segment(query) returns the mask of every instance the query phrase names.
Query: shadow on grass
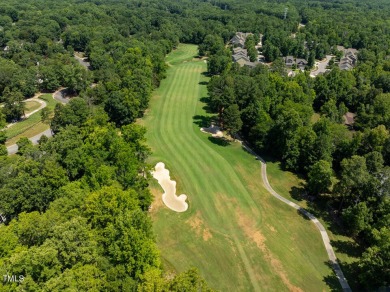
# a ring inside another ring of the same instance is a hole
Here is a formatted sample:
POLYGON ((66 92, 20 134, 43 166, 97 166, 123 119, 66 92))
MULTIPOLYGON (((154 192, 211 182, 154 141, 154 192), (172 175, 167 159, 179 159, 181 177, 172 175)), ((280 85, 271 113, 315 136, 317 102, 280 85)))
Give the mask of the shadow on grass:
POLYGON ((358 261, 352 263, 340 262, 339 263, 340 267, 344 274, 344 275, 348 282, 352 291, 365 291, 365 289, 359 285, 359 279, 358 275, 362 272, 361 271, 358 266, 358 261))
POLYGON ((356 242, 337 240, 333 240, 332 239, 331 244, 334 248, 336 252, 338 252, 346 254, 352 257, 360 257, 363 251, 361 249, 358 244, 354 243, 356 242))
POLYGON ((211 108, 209 104, 210 102, 210 98, 208 97, 201 97, 200 99, 200 103, 201 102, 205 105, 202 107, 206 112, 207 113, 214 113, 211 108))
POLYGON ((209 97, 208 97, 201 97, 200 100, 200 102, 208 104, 206 103, 209 103, 210 99, 209 97))
POLYGON ((254 154, 247 149, 247 148, 242 145, 241 148, 241 149, 247 153, 248 153, 253 156, 254 159, 258 161, 261 161, 254 155, 252 155, 254 154))
MULTIPOLYGON (((358 280, 359 270, 357 262, 351 263, 339 262, 339 265, 352 291, 366 291, 359 286, 358 280)), ((323 280, 329 287, 331 292, 332 291, 343 291, 343 290, 339 281, 335 273, 334 272, 334 266, 330 261, 326 261, 328 262, 325 262, 327 266, 331 268, 333 272, 332 275, 329 275, 323 278, 323 280)))
POLYGON ((314 198, 312 201, 307 201, 307 210, 317 217, 322 219, 326 224, 326 229, 330 231, 335 235, 342 235, 346 236, 344 228, 340 222, 340 218, 336 210, 328 200, 326 197, 320 197, 322 196, 314 198))
POLYGON ((300 187, 293 186, 289 192, 292 198, 298 201, 304 201, 302 200, 307 199, 307 196, 305 188, 304 189, 303 185, 298 186, 300 187))
POLYGON ((280 162, 279 160, 272 156, 266 154, 262 152, 258 152, 258 153, 265 161, 266 163, 270 162, 268 163, 275 163, 280 162))
POLYGON ((201 85, 208 85, 208 82, 206 81, 202 81, 197 84, 201 85))
POLYGON ((335 292, 338 291, 343 291, 343 290, 337 277, 335 273, 334 272, 334 268, 333 264, 329 261, 326 261, 325 264, 332 269, 332 274, 324 277, 323 280, 329 288, 330 290, 335 292))
POLYGON ((210 126, 212 121, 213 121, 212 117, 205 116, 201 115, 195 115, 194 117, 193 115, 194 124, 198 125, 200 127, 208 127, 210 126))
POLYGON ((310 221, 311 220, 307 214, 310 213, 312 213, 308 211, 303 208, 301 208, 297 210, 298 215, 299 215, 304 219, 308 221, 310 221))
POLYGON ((225 137, 219 138, 218 138, 210 136, 209 138, 208 136, 208 140, 212 142, 213 144, 217 144, 216 145, 225 147, 230 145, 230 141, 224 138, 225 137))

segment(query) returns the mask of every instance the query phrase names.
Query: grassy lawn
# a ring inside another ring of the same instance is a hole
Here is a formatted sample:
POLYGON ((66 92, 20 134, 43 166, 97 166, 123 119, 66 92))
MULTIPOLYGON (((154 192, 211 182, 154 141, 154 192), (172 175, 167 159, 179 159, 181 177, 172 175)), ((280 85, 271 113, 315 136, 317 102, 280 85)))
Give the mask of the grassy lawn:
MULTIPOLYGON (((333 246, 334 250, 343 269, 343 264, 349 264, 357 261, 360 252, 359 248, 351 238, 343 235, 340 232, 339 227, 335 226, 330 223, 331 220, 325 220, 328 214, 319 212, 318 207, 313 211, 311 204, 301 197, 303 185, 304 181, 292 173, 287 171, 282 170, 279 162, 267 161, 267 172, 270 184, 272 185, 276 192, 312 212, 321 222, 327 230, 329 236, 333 246)), ((343 271, 351 286, 353 289, 354 280, 348 270, 344 267, 343 271)))
POLYGON ((26 102, 25 103, 25 107, 26 105, 25 112, 27 114, 39 108, 41 104, 39 102, 35 101, 28 101, 26 102))
MULTIPOLYGON (((49 128, 49 125, 41 122, 41 115, 40 110, 29 117, 25 120, 19 122, 11 127, 6 131, 7 139, 6 146, 14 144, 22 137, 26 137, 30 138, 44 131, 49 128)), ((55 106, 58 102, 52 98, 52 94, 45 94, 39 97, 39 98, 46 101, 48 109, 52 112, 55 106)))
MULTIPOLYGON (((165 207, 161 199, 162 190, 155 181, 151 178, 151 189, 156 198, 151 211, 157 241, 166 271, 183 271, 193 266, 197 267, 212 287, 222 291, 324 291, 339 288, 331 269, 327 264, 327 257, 320 235, 315 226, 301 216, 293 209, 274 198, 265 190, 261 178, 260 164, 237 143, 225 146, 200 131, 199 124, 208 117, 203 108, 205 105, 199 100, 207 95, 207 78, 203 74, 206 70, 206 62, 194 59, 198 47, 191 45, 181 45, 166 58, 170 65, 167 76, 152 98, 149 110, 144 120, 139 122, 148 128, 147 141, 153 152, 150 163, 164 162, 177 184, 178 194, 184 193, 188 195, 189 209, 183 213, 177 213, 165 207)), ((287 192, 296 182, 293 176, 286 178, 279 174, 280 184, 287 192)), ((269 178, 271 183, 277 191, 279 191, 273 179, 269 178)))

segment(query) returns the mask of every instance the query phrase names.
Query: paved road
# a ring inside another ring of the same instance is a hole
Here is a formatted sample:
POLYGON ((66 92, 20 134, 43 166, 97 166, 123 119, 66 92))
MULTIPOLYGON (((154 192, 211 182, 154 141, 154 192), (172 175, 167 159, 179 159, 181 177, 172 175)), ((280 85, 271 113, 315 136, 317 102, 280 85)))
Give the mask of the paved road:
MULTIPOLYGON (((34 144, 32 145, 34 145, 38 144, 38 140, 44 135, 48 137, 52 137, 52 133, 51 129, 49 129, 45 131, 40 133, 39 134, 34 136, 28 139, 34 144)), ((12 145, 7 147, 8 155, 14 154, 17 153, 18 149, 18 146, 15 144, 12 145)))
POLYGON ((76 55, 74 55, 74 57, 82 66, 88 70, 90 70, 90 62, 89 62, 85 61, 88 59, 86 58, 82 58, 76 55))
POLYGON ((317 62, 316 63, 317 69, 313 71, 311 71, 310 75, 311 77, 315 77, 320 74, 325 72, 329 70, 325 68, 327 67, 327 66, 332 57, 335 57, 332 55, 326 55, 326 56, 325 60, 317 62))
POLYGON ((315 216, 310 213, 295 203, 283 197, 274 191, 270 184, 268 180, 266 169, 266 162, 244 143, 241 144, 245 149, 256 157, 260 161, 261 165, 261 169, 262 179, 267 190, 276 198, 294 208, 303 214, 311 220, 316 226, 319 230, 328 255, 330 261, 341 286, 344 291, 352 291, 337 261, 337 259, 333 249, 331 245, 329 237, 324 227, 315 216))
POLYGON ((66 94, 67 88, 65 88, 61 87, 61 88, 54 92, 52 95, 54 99, 64 104, 67 104, 70 100, 70 98, 66 98, 66 94))

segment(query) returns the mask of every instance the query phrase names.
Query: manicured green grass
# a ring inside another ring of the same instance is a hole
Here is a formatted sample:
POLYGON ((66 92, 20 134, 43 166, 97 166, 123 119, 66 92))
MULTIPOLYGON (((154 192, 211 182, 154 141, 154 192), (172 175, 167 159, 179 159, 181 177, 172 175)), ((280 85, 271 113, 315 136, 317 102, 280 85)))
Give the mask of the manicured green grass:
MULTIPOLYGON (((275 162, 267 161, 267 172, 269 181, 275 190, 281 195, 314 213, 327 230, 330 239, 337 257, 342 267, 345 263, 349 264, 357 261, 361 252, 360 248, 356 244, 353 239, 342 234, 339 227, 331 224, 331 219, 325 217, 329 214, 320 212, 317 207, 313 211, 313 204, 309 204, 302 195, 304 180, 298 178, 297 176, 290 172, 282 170, 279 162, 275 162)), ((347 276, 352 276, 347 269, 342 270, 352 286, 355 281, 347 276)))
POLYGON ((179 45, 181 46, 177 49, 176 49, 170 54, 166 57, 166 61, 170 66, 175 65, 186 62, 191 61, 198 55, 198 50, 190 46, 185 46, 179 45))
POLYGON ((162 204, 161 197, 162 190, 152 178, 151 188, 156 197, 151 211, 158 243, 166 270, 183 271, 193 266, 198 268, 211 286, 222 291, 284 291, 288 290, 319 291, 338 289, 331 268, 326 264, 328 259, 319 233, 311 222, 303 218, 293 209, 274 198, 265 190, 261 179, 260 164, 236 142, 224 147, 208 135, 201 132, 194 116, 207 116, 199 99, 207 96, 206 82, 207 78, 203 74, 206 70, 206 62, 192 58, 197 54, 197 47, 192 45, 180 45, 178 49, 170 54, 167 58, 171 65, 164 80, 152 99, 147 116, 140 122, 148 128, 147 141, 153 152, 150 163, 164 162, 177 182, 178 194, 183 193, 188 195, 189 210, 181 214, 170 210, 162 204))
MULTIPOLYGON (((19 138, 23 137, 27 137, 29 138, 34 136, 39 133, 44 131, 49 128, 49 124, 43 124, 41 121, 41 110, 28 117, 26 120, 24 120, 19 122, 14 125, 7 130, 6 129, 7 140, 6 145, 8 146, 14 144, 19 138)), ((45 100, 47 104, 47 106, 50 112, 54 111, 55 104, 58 102, 52 98, 52 94, 44 94, 38 98, 45 100)))

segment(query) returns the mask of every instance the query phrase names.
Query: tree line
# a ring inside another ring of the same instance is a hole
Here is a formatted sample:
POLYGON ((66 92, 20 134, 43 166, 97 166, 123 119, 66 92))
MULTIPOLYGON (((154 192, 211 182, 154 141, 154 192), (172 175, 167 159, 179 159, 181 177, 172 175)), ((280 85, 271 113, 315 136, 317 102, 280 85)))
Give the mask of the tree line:
MULTIPOLYGON (((164 278, 147 211, 151 198, 144 175, 149 172, 145 160, 149 153, 143 137, 145 130, 134 125, 134 121, 143 115, 152 91, 165 76, 166 67, 163 57, 181 42, 199 44, 199 54, 208 56, 208 70, 212 77, 208 86, 210 108, 218 115, 221 125, 232 134, 239 133, 259 151, 268 153, 281 160, 285 168, 303 174, 307 179, 307 191, 318 208, 325 204, 334 218, 364 249, 355 271, 358 287, 376 287, 389 285, 389 190, 388 185, 389 159, 390 71, 389 58, 390 30, 388 22, 389 6, 385 0, 365 1, 262 1, 226 0, 222 1, 156 0, 21 1, 11 1, 0 4, 0 100, 4 105, 0 115, 0 128, 23 115, 23 100, 39 91, 50 92, 62 86, 77 96, 65 106, 57 105, 50 125, 55 135, 53 139, 41 139, 39 147, 32 147, 26 138, 19 141, 19 156, 6 158, 5 133, 0 131, 0 205, 8 220, 0 228, 0 266, 27 276, 21 288, 32 291, 40 290, 57 291, 71 289, 103 291, 150 290, 209 290, 195 269, 178 275, 171 280, 164 278), (359 64, 353 71, 340 71, 336 66, 328 73, 314 80, 305 73, 289 79, 280 57, 288 54, 313 60, 335 52, 336 44, 359 49, 359 64), (252 61, 257 53, 253 48, 259 34, 263 35, 263 54, 272 64, 269 68, 261 65, 251 71, 231 63, 231 50, 225 45, 237 31, 252 32, 256 38, 247 40, 252 61), (358 114, 352 132, 343 125, 343 115, 348 111, 358 114), (91 64, 91 71, 85 70, 72 55, 79 51, 83 52, 91 64), (284 11, 287 6, 289 12, 284 20, 284 11)), ((17 284, 1 284, 3 289, 13 290, 17 284)))
POLYGON ((177 45, 179 40, 170 22, 160 18, 157 22, 146 24, 160 10, 146 7, 140 8, 137 2, 108 1, 105 5, 101 3, 72 1, 66 2, 53 0, 50 5, 44 1, 9 2, 0 4, 0 97, 4 105, 0 115, 0 129, 7 123, 22 117, 24 109, 22 101, 38 92, 51 92, 62 86, 75 96, 66 106, 57 103, 50 123, 54 136, 51 140, 43 135, 36 148, 26 137, 17 141, 18 155, 8 157, 5 146, 6 138, 4 132, 0 131, 0 212, 6 220, 0 224, 0 270, 3 275, 22 275, 24 280, 20 283, 1 281, 1 291, 58 291, 69 290, 94 291, 212 291, 195 268, 168 278, 164 273, 160 255, 156 245, 148 210, 153 200, 148 187, 150 167, 144 162, 150 153, 144 139, 145 129, 134 124, 135 119, 141 117, 147 107, 152 90, 158 86, 166 71, 165 55, 177 45), (91 65, 91 72, 83 68, 73 56, 75 51, 83 51, 91 65))
POLYGON ((225 46, 222 34, 206 36, 204 43, 200 45, 199 53, 208 57, 208 72, 212 76, 208 86, 209 97, 208 102, 210 110, 217 114, 218 124, 234 137, 238 134, 252 145, 256 151, 270 155, 281 161, 284 169, 296 172, 306 178, 303 194, 315 210, 324 210, 330 220, 341 229, 344 234, 353 238, 360 248, 359 260, 348 268, 353 286, 359 289, 372 289, 389 285, 390 239, 389 221, 390 201, 389 179, 390 175, 389 96, 389 34, 388 17, 389 5, 379 1, 367 3, 348 1, 342 4, 329 1, 309 1, 305 4, 294 3, 294 7, 288 6, 290 15, 285 20, 263 7, 260 12, 274 18, 281 25, 248 30, 240 25, 237 30, 264 34, 262 51, 266 59, 273 62, 267 66, 259 64, 254 70, 231 63, 231 49, 225 46), (300 57, 320 59, 331 53, 340 57, 336 45, 359 49, 357 68, 349 71, 340 70, 336 64, 330 64, 330 71, 315 78, 310 77, 308 71, 288 78, 282 56, 291 55, 300 57), (347 112, 356 114, 353 125, 346 126, 345 116, 347 112), (297 23, 305 24, 299 29, 297 23))

